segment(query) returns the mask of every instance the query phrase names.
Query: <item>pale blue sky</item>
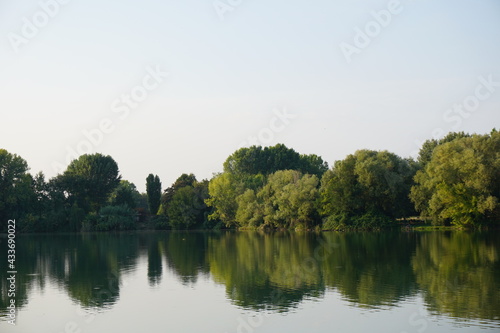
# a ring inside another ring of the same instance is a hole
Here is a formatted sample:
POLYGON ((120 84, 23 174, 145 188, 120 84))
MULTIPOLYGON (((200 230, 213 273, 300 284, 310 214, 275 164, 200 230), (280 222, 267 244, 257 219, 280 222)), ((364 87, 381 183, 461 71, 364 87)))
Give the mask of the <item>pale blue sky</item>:
MULTIPOLYGON (((481 77, 500 83, 500 1, 496 0, 400 0, 398 14, 391 14, 391 22, 374 34, 369 45, 359 50, 348 63, 340 47, 342 42, 354 45, 356 26, 364 31, 366 25, 375 22, 371 12, 386 10, 391 1, 219 0, 237 5, 220 19, 211 0, 160 1, 119 1, 73 0, 59 6, 57 13, 51 17, 44 13, 39 1, 0 0, 0 146, 27 159, 33 173, 43 171, 49 178, 56 174, 55 164, 64 165, 70 150, 87 140, 81 131, 96 129, 104 118, 112 121, 114 128, 96 144, 91 144, 92 151, 111 155, 118 162, 123 178, 134 182, 142 192, 148 173, 158 174, 166 188, 183 172, 193 172, 200 180, 222 170, 223 160, 249 138, 279 128, 265 144, 283 143, 299 152, 319 154, 330 164, 359 149, 389 150, 403 156, 413 155, 421 142, 431 137, 436 129, 485 133, 500 125, 500 84, 479 88, 484 96, 472 112, 459 113, 447 110, 474 97, 481 77), (170 75, 122 120, 112 109, 112 103, 141 83, 149 68, 159 67, 170 75), (24 38, 26 21, 40 25, 36 35, 25 39, 16 52, 11 42, 13 34, 24 38), (276 108, 294 114, 286 125, 274 120, 276 108)), ((46 4, 57 0, 41 0, 46 4)))

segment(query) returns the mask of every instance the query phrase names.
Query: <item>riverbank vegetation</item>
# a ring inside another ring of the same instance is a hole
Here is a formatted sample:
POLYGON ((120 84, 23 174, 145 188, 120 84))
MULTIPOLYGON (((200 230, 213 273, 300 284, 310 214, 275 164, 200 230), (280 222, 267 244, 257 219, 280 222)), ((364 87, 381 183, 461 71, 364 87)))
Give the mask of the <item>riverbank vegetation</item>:
POLYGON ((27 161, 15 154, 0 148, 0 216, 1 230, 5 231, 8 219, 16 219, 18 230, 26 232, 85 231, 101 231, 143 229, 212 229, 216 228, 334 230, 373 229, 404 224, 408 218, 418 216, 436 226, 451 226, 470 228, 500 225, 500 133, 495 129, 488 134, 451 133, 439 140, 430 139, 424 143, 416 160, 402 157, 387 151, 359 150, 334 163, 331 169, 321 156, 301 154, 281 144, 271 147, 254 146, 237 150, 223 162, 223 171, 209 180, 199 180, 192 174, 183 174, 169 187, 162 191, 162 183, 157 175, 149 174, 146 178, 146 193, 139 193, 134 184, 122 178, 117 164, 112 157, 99 154, 83 155, 71 162, 63 173, 47 180, 43 173, 30 174, 27 161))

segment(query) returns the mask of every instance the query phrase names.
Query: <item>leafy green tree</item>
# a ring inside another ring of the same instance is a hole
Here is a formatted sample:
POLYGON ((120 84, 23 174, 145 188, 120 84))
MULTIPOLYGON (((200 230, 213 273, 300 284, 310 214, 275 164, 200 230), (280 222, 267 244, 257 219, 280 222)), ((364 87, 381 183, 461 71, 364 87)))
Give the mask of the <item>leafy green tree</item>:
POLYGON ((39 219, 42 219, 50 208, 49 187, 45 179, 43 172, 39 172, 33 179, 32 183, 34 195, 35 195, 33 205, 32 203, 33 212, 37 215, 39 219))
POLYGON ((170 225, 175 229, 186 229, 195 225, 200 219, 201 210, 196 209, 201 203, 196 201, 199 199, 196 195, 193 187, 188 185, 178 189, 173 196, 168 208, 167 214, 170 225))
POLYGON ((137 190, 134 184, 126 180, 121 180, 118 186, 112 192, 109 197, 109 202, 112 206, 116 206, 125 205, 130 208, 133 209, 137 208, 140 198, 140 194, 137 190))
MULTIPOLYGON (((72 207, 75 206, 86 211, 75 202, 71 202, 71 198, 66 197, 67 192, 61 179, 63 177, 59 176, 51 179, 44 184, 39 182, 39 190, 36 191, 42 202, 45 202, 44 211, 40 220, 40 227, 34 231, 42 231, 46 232, 57 231, 68 231, 69 223, 69 217, 72 207)), ((73 214, 74 217, 77 214, 73 214)))
POLYGON ((68 222, 67 227, 63 229, 72 232, 77 232, 81 231, 83 222, 86 216, 85 211, 79 207, 78 207, 77 203, 74 203, 71 207, 69 211, 68 222))
POLYGON ((185 173, 176 179, 176 180, 171 186, 166 189, 161 197, 159 211, 158 209, 158 214, 163 215, 167 215, 167 211, 175 193, 181 188, 187 186, 193 186, 196 181, 196 177, 192 174, 185 174, 185 173))
POLYGON ((18 155, 9 153, 6 149, 0 149, 0 225, 4 231, 7 223, 8 219, 18 219, 25 215, 33 196, 33 192, 31 187, 32 181, 32 177, 27 172, 29 168, 27 162, 18 155))
POLYGON ((421 167, 425 167, 432 157, 433 152, 436 147, 445 143, 450 142, 458 138, 470 137, 470 134, 463 132, 451 132, 441 139, 430 139, 424 142, 419 152, 419 155, 417 160, 421 167))
POLYGON ((140 197, 138 199, 138 208, 143 211, 145 212, 149 211, 149 205, 147 193, 140 193, 140 197))
POLYGON ((410 196, 417 209, 422 215, 432 217, 434 224, 452 224, 462 226, 476 226, 484 222, 493 222, 498 223, 500 219, 500 207, 499 203, 500 193, 500 132, 493 131, 490 135, 477 135, 460 137, 436 147, 430 160, 423 169, 418 172, 415 177, 416 185, 412 187, 410 196))
MULTIPOLYGON (((264 225, 276 228, 308 228, 313 226, 317 222, 316 203, 318 196, 318 189, 319 179, 314 175, 302 175, 299 171, 293 170, 282 170, 269 175, 266 185, 258 192, 257 196, 262 202, 261 209, 256 209, 256 213, 262 216, 264 225)), ((243 198, 240 198, 240 204, 248 210, 249 206, 245 207, 243 198)), ((250 206, 250 210, 255 208, 250 206)), ((238 221, 243 223, 246 221, 238 221)))
POLYGON ((328 163, 319 156, 314 154, 307 155, 301 154, 301 165, 300 170, 305 174, 310 174, 315 175, 320 178, 329 168, 328 163))
POLYGON ((198 182, 193 174, 183 174, 176 180, 172 186, 166 189, 162 197, 162 202, 158 213, 167 217, 170 226, 175 229, 188 229, 196 226, 200 226, 206 222, 208 212, 208 208, 204 201, 208 198, 208 181, 198 182))
POLYGON ((359 150, 342 161, 337 161, 332 169, 323 175, 321 189, 321 212, 325 217, 330 227, 341 228, 352 226, 362 227, 375 226, 370 224, 383 224, 397 217, 405 217, 414 214, 413 206, 407 196, 413 183, 412 179, 417 169, 416 163, 411 160, 405 159, 386 151, 359 150))
POLYGON ((239 226, 243 226, 251 228, 258 228, 264 224, 265 208, 263 198, 256 195, 255 191, 251 189, 247 189, 244 193, 240 195, 236 198, 237 208, 235 219, 239 226))
POLYGON ((111 156, 107 156, 98 153, 94 154, 86 154, 71 162, 64 173, 59 178, 59 182, 74 202, 87 211, 97 212, 106 202, 109 196, 115 188, 119 185, 121 177, 119 174, 118 165, 111 156))
MULTIPOLYGON (((271 216, 286 215, 283 210, 276 210, 272 203, 265 202, 271 198, 264 198, 264 193, 259 193, 268 181, 268 176, 285 170, 289 173, 296 173, 300 179, 303 174, 315 175, 317 180, 328 168, 328 164, 316 155, 302 155, 282 144, 269 147, 254 146, 247 148, 241 148, 228 157, 224 164, 224 173, 217 175, 210 181, 209 188, 210 197, 206 202, 213 210, 209 218, 213 220, 219 220, 227 226, 242 226, 257 227, 264 224, 277 227, 281 222, 271 222, 271 216)), ((310 217, 303 219, 304 215, 301 210, 302 217, 298 218, 292 217, 293 221, 289 221, 289 226, 311 222, 310 217)), ((286 210, 286 201, 282 195, 281 207, 286 210)), ((298 200, 298 192, 293 192, 296 197, 291 196, 287 200, 298 200)), ((314 198, 310 205, 315 206, 314 198)), ((290 186, 303 185, 295 184, 290 186)))
POLYGON ((318 220, 317 216, 316 203, 318 195, 318 178, 314 175, 302 175, 299 171, 291 170, 282 170, 269 175, 266 181, 256 181, 259 177, 248 177, 246 181, 218 182, 232 177, 224 173, 219 180, 210 184, 213 195, 207 202, 216 206, 216 213, 228 227, 232 225, 243 227, 257 228, 261 227, 282 228, 308 228, 314 225, 318 220), (257 184, 261 186, 252 187, 248 185, 257 184))
POLYGON ((93 213, 89 214, 83 224, 83 229, 86 231, 108 231, 131 230, 136 228, 135 217, 135 212, 126 205, 121 205, 119 206, 106 206, 100 209, 99 214, 93 213))
POLYGON ((318 155, 301 155, 293 149, 289 148, 282 144, 278 144, 271 147, 254 146, 247 148, 241 148, 228 157, 224 164, 224 171, 235 175, 248 174, 260 174, 267 175, 280 170, 298 170, 304 173, 310 173, 320 176, 328 169, 328 165, 318 155))
POLYGON ((226 172, 213 177, 208 186, 209 198, 205 201, 208 206, 213 208, 212 212, 209 216, 209 219, 223 222, 227 227, 238 226, 237 220, 236 216, 238 212, 238 203, 237 198, 248 190, 257 191, 264 185, 266 177, 261 174, 252 175, 248 174, 235 175, 235 174, 226 172))
POLYGON ((161 200, 161 183, 158 175, 149 174, 146 180, 146 189, 148 201, 149 210, 152 215, 156 215, 160 206, 161 200))
POLYGON ((213 211, 209 218, 213 220, 220 220, 227 226, 234 226, 236 223, 235 217, 238 206, 236 200, 236 198, 241 190, 237 186, 236 177, 230 173, 223 173, 213 177, 208 186, 210 196, 206 200, 206 204, 211 207, 213 207, 213 211))

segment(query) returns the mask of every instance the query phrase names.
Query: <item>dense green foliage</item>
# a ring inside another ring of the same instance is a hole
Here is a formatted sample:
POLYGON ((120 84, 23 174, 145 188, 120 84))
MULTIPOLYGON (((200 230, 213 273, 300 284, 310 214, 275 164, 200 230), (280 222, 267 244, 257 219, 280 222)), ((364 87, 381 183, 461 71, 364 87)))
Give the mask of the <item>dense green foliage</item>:
POLYGON ((121 180, 118 186, 111 193, 108 200, 111 206, 126 206, 131 209, 138 207, 142 199, 140 194, 137 190, 136 186, 132 183, 126 180, 121 180))
POLYGON ((435 224, 453 224, 461 226, 472 226, 484 223, 500 223, 500 132, 494 131, 489 135, 460 136, 451 141, 442 143, 435 148, 429 161, 422 170, 417 173, 415 180, 417 184, 412 188, 411 197, 416 207, 423 215, 431 217, 435 224))
POLYGON ((27 162, 19 156, 15 154, 12 154, 3 149, 0 149, 0 220, 3 227, 8 219, 19 218, 24 215, 23 213, 29 209, 29 205, 33 200, 31 188, 31 184, 33 180, 29 174, 27 174, 28 168, 27 162))
POLYGON ((260 174, 254 175, 236 176, 230 173, 224 173, 213 178, 209 186, 210 198, 205 202, 215 209, 209 218, 220 220, 227 226, 231 226, 255 228, 310 228, 319 223, 316 206, 319 181, 316 175, 304 174, 295 170, 280 170, 266 176, 260 174))
POLYGON ((11 179, 4 178, 5 191, 0 192, 7 198, 0 200, 0 206, 7 204, 14 205, 6 211, 0 213, 5 215, 2 225, 9 219, 16 219, 18 231, 27 232, 77 231, 84 230, 102 230, 131 229, 135 228, 135 217, 130 220, 125 220, 124 216, 130 217, 135 214, 131 210, 139 207, 142 199, 134 184, 127 181, 121 181, 117 165, 112 157, 99 154, 83 155, 71 162, 65 172, 47 181, 42 173, 32 176, 27 171, 27 163, 19 157, 3 151, 5 164, 0 168, 3 174, 11 179), (109 211, 121 206, 122 212, 111 212, 109 211), (117 223, 120 227, 106 227, 117 223), (123 214, 123 210, 127 210, 127 214, 123 214))
POLYGON ((318 188, 319 179, 314 175, 302 175, 299 171, 291 170, 282 170, 269 175, 266 184, 257 192, 252 189, 248 189, 241 195, 236 198, 238 204, 238 208, 236 212, 236 219, 240 225, 252 227, 291 228, 308 228, 312 227, 319 222, 316 213, 316 201, 318 194, 318 188))
POLYGON ((83 229, 87 231, 106 231, 129 230, 135 228, 135 214, 133 210, 126 205, 120 205, 116 206, 108 206, 101 208, 98 214, 89 214, 83 224, 83 229))
POLYGON ((280 170, 297 170, 303 173, 316 174, 319 178, 328 168, 328 164, 322 160, 318 155, 302 155, 282 144, 278 144, 270 147, 253 146, 249 148, 241 148, 228 157, 224 164, 224 172, 231 173, 236 175, 247 174, 260 174, 267 175, 280 170))
POLYGON ((238 208, 236 197, 244 193, 243 181, 241 181, 231 173, 223 173, 213 177, 208 186, 209 192, 209 197, 206 201, 206 204, 214 208, 212 214, 209 215, 209 219, 222 221, 228 227, 236 225, 236 212, 238 208))
POLYGON ((160 206, 161 194, 161 183, 159 177, 150 173, 146 179, 146 191, 148 200, 148 204, 149 210, 152 215, 156 215, 160 206))
POLYGON ((70 163, 65 172, 56 178, 62 188, 68 195, 71 201, 76 203, 88 212, 97 212, 106 202, 110 194, 119 185, 121 177, 119 176, 118 165, 111 156, 106 156, 99 154, 95 154, 91 155, 85 154, 70 163))
POLYGON ((424 142, 419 152, 419 155, 417 160, 421 167, 425 167, 432 157, 433 152, 436 147, 445 143, 450 142, 456 139, 466 137, 470 137, 471 135, 464 132, 451 132, 441 139, 437 140, 438 139, 431 139, 424 142))
MULTIPOLYGON (((249 153, 261 154, 264 150, 253 147, 252 149, 240 149, 225 162, 225 172, 212 179, 209 186, 210 197, 206 203, 214 208, 211 218, 220 220, 228 226, 259 228, 291 228, 310 229, 321 224, 320 213, 324 219, 322 227, 326 229, 367 228, 374 228, 386 225, 396 218, 410 216, 415 213, 408 196, 413 183, 412 179, 418 167, 415 162, 385 151, 380 152, 361 150, 341 161, 336 162, 331 170, 319 173, 322 177, 321 186, 316 173, 303 173, 299 170, 304 164, 295 164, 298 170, 281 170, 270 173, 252 173, 263 169, 251 167, 256 160, 249 157, 249 153)), ((279 163, 272 163, 271 171, 278 167, 279 163)), ((280 151, 288 151, 281 146, 277 146, 280 151)), ((317 161, 313 156, 312 160, 317 161)))
MULTIPOLYGON (((198 228, 207 226, 207 221, 208 209, 204 201, 208 198, 208 181, 198 182, 193 174, 183 174, 176 180, 172 186, 166 189, 161 199, 161 205, 158 213, 164 216, 168 225, 174 229, 188 229, 198 227, 198 228)), ((167 225, 161 225, 164 227, 167 225)))
POLYGON ((341 161, 337 161, 332 169, 326 172, 322 178, 321 195, 321 213, 325 218, 325 229, 365 228, 372 228, 386 225, 396 218, 414 215, 414 211, 408 196, 417 165, 413 161, 404 159, 392 153, 385 151, 380 152, 367 150, 360 150, 341 161))
POLYGON ((241 148, 231 155, 224 163, 224 173, 214 176, 209 185, 209 197, 206 204, 214 209, 209 219, 221 221, 228 227, 263 228, 310 228, 320 223, 317 211, 317 203, 319 179, 328 169, 328 164, 316 155, 302 155, 282 144, 270 147, 253 146, 249 148, 241 148))
POLYGON ((49 180, 41 173, 32 176, 25 160, 0 148, 0 231, 5 231, 7 219, 16 219, 19 232, 79 231, 84 230, 118 230, 142 228, 173 229, 239 228, 262 229, 321 229, 325 230, 374 229, 398 224, 400 219, 420 215, 438 225, 454 225, 464 227, 475 227, 500 224, 500 133, 494 130, 488 135, 472 135, 465 133, 451 133, 439 140, 428 140, 423 144, 417 161, 385 151, 359 150, 343 159, 335 162, 332 168, 317 155, 303 155, 281 144, 270 147, 253 146, 239 149, 229 156, 223 165, 224 170, 209 180, 198 181, 194 174, 183 174, 162 193, 160 178, 150 173, 146 179, 146 193, 139 193, 134 184, 122 179, 117 164, 112 157, 99 154, 83 155, 70 163, 64 172, 49 180))

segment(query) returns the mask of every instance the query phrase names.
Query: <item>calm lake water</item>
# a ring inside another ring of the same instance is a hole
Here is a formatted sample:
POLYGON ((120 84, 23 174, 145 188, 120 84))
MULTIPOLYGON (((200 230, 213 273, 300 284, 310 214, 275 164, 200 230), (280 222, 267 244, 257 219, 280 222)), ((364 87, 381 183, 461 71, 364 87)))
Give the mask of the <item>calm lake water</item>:
POLYGON ((500 233, 456 232, 304 233, 289 232, 268 234, 253 232, 190 233, 180 232, 50 235, 18 235, 16 239, 16 326, 8 324, 9 290, 6 237, 0 238, 1 264, 0 332, 52 333, 73 332, 228 332, 396 332, 400 333, 425 332, 500 332, 500 233))

